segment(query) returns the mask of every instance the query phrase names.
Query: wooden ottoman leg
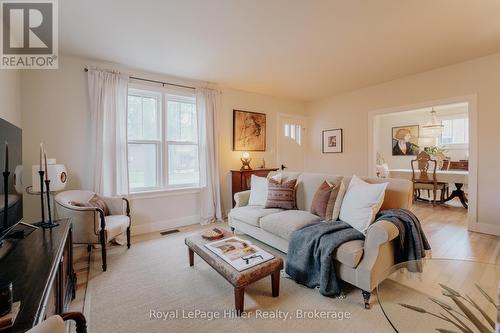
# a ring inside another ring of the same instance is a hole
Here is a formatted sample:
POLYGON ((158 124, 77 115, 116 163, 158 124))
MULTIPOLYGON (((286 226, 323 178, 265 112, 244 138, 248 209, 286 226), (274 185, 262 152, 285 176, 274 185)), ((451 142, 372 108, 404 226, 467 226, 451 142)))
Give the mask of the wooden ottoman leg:
POLYGON ((192 266, 194 265, 194 251, 190 248, 188 246, 189 260, 189 265, 192 266))
POLYGON ((235 308, 238 316, 240 316, 244 309, 244 287, 236 287, 234 288, 235 304, 235 308))
POLYGON ((273 297, 277 297, 279 296, 280 280, 280 270, 278 270, 271 274, 272 290, 272 295, 273 297))

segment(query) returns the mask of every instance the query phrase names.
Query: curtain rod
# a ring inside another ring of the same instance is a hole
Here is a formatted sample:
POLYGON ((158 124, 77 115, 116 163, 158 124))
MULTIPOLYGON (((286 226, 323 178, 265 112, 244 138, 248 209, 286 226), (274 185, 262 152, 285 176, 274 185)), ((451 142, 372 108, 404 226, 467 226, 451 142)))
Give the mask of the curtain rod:
MULTIPOLYGON (((129 78, 131 79, 149 82, 154 83, 162 84, 162 86, 168 85, 177 87, 190 89, 194 90, 196 89, 195 87, 177 84, 166 82, 148 79, 131 76, 129 78)), ((88 72, 88 68, 84 68, 84 72, 88 72)))

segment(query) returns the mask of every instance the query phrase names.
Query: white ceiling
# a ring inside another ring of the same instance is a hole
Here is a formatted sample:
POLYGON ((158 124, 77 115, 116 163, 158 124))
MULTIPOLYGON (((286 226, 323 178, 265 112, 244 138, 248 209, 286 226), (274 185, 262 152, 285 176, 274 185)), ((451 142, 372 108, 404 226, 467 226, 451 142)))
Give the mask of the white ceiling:
POLYGON ((306 101, 374 84, 500 51, 500 1, 496 0, 285 0, 141 0, 60 0, 60 46, 63 53, 83 56, 109 61, 150 71, 217 83, 238 89, 306 101))

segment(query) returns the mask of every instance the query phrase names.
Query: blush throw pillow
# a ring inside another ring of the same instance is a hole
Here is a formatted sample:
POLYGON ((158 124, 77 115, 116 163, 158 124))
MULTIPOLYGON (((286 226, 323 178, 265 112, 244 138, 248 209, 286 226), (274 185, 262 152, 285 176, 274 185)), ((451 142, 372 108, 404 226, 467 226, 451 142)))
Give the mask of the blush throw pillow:
POLYGON ((267 208, 293 209, 296 207, 295 200, 295 188, 297 180, 295 179, 282 183, 269 178, 268 188, 267 199, 265 206, 267 208))
POLYGON ((326 222, 333 221, 331 222, 337 221, 339 216, 341 204, 346 191, 346 187, 342 179, 340 181, 335 183, 335 187, 332 191, 328 202, 325 217, 326 222))
POLYGON ((328 206, 332 192, 336 187, 334 184, 331 184, 325 180, 320 186, 317 190, 313 198, 310 211, 314 214, 318 216, 322 219, 325 219, 327 211, 328 206))
POLYGON ((102 198, 97 195, 94 195, 88 202, 82 203, 83 202, 70 201, 69 204, 76 207, 88 207, 99 208, 103 211, 105 216, 111 215, 110 214, 109 208, 106 203, 102 198))
POLYGON ((383 203, 386 188, 389 183, 371 184, 366 182, 354 175, 348 187, 342 202, 340 210, 340 219, 359 231, 365 233, 370 224, 374 221, 375 217, 383 203))

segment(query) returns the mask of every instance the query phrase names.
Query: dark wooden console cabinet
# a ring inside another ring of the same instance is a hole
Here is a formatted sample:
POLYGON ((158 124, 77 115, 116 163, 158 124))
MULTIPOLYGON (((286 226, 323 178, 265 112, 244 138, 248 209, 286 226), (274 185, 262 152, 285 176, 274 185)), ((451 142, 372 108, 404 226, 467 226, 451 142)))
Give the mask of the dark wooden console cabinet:
POLYGON ((232 202, 234 207, 235 203, 234 198, 234 194, 243 191, 250 190, 250 183, 251 175, 255 175, 261 177, 266 177, 270 172, 279 170, 276 168, 271 168, 269 169, 264 169, 242 170, 231 170, 232 178, 232 202))
POLYGON ((13 282, 13 290, 14 302, 21 301, 21 308, 13 327, 1 333, 25 332, 49 316, 65 312, 75 295, 76 278, 73 268, 72 233, 71 223, 68 219, 56 221, 60 225, 51 229, 37 229, 23 239, 15 241, 14 247, 0 262, 0 279, 13 282))

